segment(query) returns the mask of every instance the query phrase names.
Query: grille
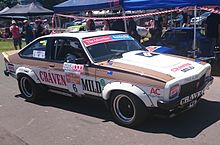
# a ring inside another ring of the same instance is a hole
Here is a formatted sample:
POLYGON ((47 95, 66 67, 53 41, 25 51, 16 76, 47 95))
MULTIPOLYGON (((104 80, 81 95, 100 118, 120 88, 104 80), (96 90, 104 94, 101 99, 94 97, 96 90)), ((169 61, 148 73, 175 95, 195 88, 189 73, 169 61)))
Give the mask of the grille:
POLYGON ((192 82, 182 85, 181 88, 179 96, 181 97, 185 97, 197 92, 201 89, 204 84, 205 80, 205 76, 204 74, 201 78, 192 82))

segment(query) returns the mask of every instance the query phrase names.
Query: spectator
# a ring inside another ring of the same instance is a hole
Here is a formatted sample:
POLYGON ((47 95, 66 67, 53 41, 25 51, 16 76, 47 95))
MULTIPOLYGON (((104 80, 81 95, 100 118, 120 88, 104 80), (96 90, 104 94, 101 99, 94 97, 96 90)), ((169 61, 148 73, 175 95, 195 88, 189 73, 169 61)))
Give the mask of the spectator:
POLYGON ((34 38, 34 32, 32 27, 30 26, 28 21, 26 20, 23 21, 24 24, 22 32, 24 36, 26 44, 26 45, 30 43, 34 38))
POLYGON ((110 30, 110 24, 109 20, 104 20, 104 25, 103 30, 110 30))
POLYGON ((10 31, 12 34, 13 41, 14 47, 17 51, 17 47, 18 45, 20 50, 21 48, 21 36, 19 28, 16 24, 16 23, 13 19, 12 21, 12 25, 10 27, 10 31))
POLYGON ((44 28, 42 22, 42 20, 41 19, 36 19, 38 20, 35 20, 36 27, 35 30, 36 28, 35 33, 36 38, 40 37, 44 35, 44 28))
MULTIPOLYGON (((119 31, 125 31, 124 21, 121 19, 116 19, 118 20, 114 20, 112 24, 112 28, 111 26, 112 30, 119 31)), ((120 16, 122 15, 117 15, 120 16)))
POLYGON ((138 34, 137 29, 137 25, 135 21, 133 20, 135 19, 131 19, 129 22, 128 29, 128 34, 129 34, 138 41, 140 42, 141 38, 142 37, 138 34))
POLYGON ((44 21, 43 19, 43 24, 44 30, 43 34, 46 35, 50 34, 49 33, 49 25, 47 19, 45 19, 44 21))
POLYGON ((182 27, 188 26, 189 22, 189 17, 187 13, 183 11, 182 13, 183 17, 183 23, 182 27))
POLYGON ((86 30, 89 31, 93 31, 97 28, 95 28, 95 23, 93 19, 90 19, 93 15, 92 11, 89 11, 88 13, 88 17, 89 17, 86 21, 86 30))
MULTIPOLYGON (((206 36, 210 41, 211 43, 210 52, 213 56, 213 53, 214 49, 218 42, 219 37, 220 25, 220 16, 218 14, 212 13, 211 15, 207 17, 206 24, 206 36)), ((215 10, 217 10, 216 8, 215 10)))

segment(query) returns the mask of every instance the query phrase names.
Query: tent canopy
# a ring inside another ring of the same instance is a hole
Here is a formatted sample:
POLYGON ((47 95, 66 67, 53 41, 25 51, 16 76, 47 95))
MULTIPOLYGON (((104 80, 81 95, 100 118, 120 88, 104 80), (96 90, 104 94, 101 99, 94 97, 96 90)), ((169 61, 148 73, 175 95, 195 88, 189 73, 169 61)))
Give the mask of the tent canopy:
POLYGON ((149 9, 168 8, 182 7, 191 6, 207 6, 220 5, 220 0, 88 0, 68 0, 64 2, 55 6, 54 5, 54 10, 56 13, 61 12, 67 12, 82 11, 91 10, 108 9, 112 9, 121 7, 125 10, 144 10, 149 9))
POLYGON ((42 15, 49 15, 53 14, 53 11, 50 10, 43 7, 38 3, 33 2, 31 3, 26 5, 22 5, 18 4, 4 12, 0 14, 2 16, 25 16, 23 15, 27 16, 42 15))
POLYGON ((207 6, 220 5, 220 0, 123 0, 122 3, 122 7, 126 10, 143 10, 150 9, 167 8, 183 7, 190 6, 207 6))
POLYGON ((54 7, 54 11, 57 12, 70 12, 81 11, 92 10, 107 9, 111 9, 116 8, 120 6, 120 0, 69 0, 55 6, 54 7))
POLYGON ((0 15, 1 14, 9 10, 11 8, 8 7, 6 7, 0 11, 0 15))

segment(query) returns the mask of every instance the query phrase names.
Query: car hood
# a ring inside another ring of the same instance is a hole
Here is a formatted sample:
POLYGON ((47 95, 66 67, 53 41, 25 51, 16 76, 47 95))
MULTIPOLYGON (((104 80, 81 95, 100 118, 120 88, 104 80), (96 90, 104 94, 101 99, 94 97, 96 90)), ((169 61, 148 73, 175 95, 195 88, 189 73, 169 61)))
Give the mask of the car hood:
POLYGON ((150 53, 145 51, 131 51, 133 52, 123 53, 122 58, 113 60, 110 62, 110 66, 115 67, 128 71, 134 71, 139 74, 149 76, 153 76, 166 81, 171 80, 175 78, 185 78, 194 74, 195 74, 202 69, 203 69, 203 65, 196 62, 190 60, 163 54, 154 53, 150 53))

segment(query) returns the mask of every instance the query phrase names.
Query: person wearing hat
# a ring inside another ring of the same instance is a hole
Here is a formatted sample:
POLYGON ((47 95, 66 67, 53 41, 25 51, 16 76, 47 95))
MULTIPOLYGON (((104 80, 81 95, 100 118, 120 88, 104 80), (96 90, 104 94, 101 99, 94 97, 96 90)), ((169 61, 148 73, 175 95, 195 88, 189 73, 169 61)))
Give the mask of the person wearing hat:
POLYGON ((39 18, 35 20, 36 27, 35 30, 36 28, 35 33, 36 38, 40 37, 44 35, 44 28, 42 22, 43 21, 39 18))
POLYGON ((25 39, 26 45, 30 43, 34 38, 34 33, 33 29, 29 24, 28 20, 24 20, 23 22, 24 26, 23 24, 22 34, 23 34, 25 39))
POLYGON ((20 50, 21 48, 21 36, 19 28, 16 23, 15 20, 12 20, 12 25, 10 27, 10 31, 12 34, 13 41, 14 45, 14 47, 17 51, 17 47, 18 45, 20 50))

